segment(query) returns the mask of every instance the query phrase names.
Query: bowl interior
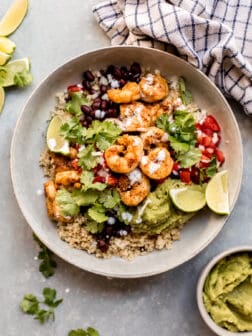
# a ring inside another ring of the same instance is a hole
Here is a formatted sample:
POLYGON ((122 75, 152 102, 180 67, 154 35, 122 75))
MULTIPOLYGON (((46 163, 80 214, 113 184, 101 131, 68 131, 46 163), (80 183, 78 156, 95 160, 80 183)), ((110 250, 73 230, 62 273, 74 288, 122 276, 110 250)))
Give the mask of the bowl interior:
POLYGON ((116 277, 137 277, 146 276, 163 272, 173 268, 188 260, 197 254, 213 240, 222 228, 227 218, 215 215, 209 211, 202 212, 187 224, 183 230, 181 240, 173 245, 173 249, 169 251, 154 252, 145 256, 137 257, 134 261, 130 262, 115 257, 108 260, 99 259, 82 251, 71 248, 58 237, 54 223, 48 219, 44 203, 44 197, 39 191, 43 189, 44 176, 39 166, 39 156, 45 145, 45 134, 51 111, 55 104, 55 94, 64 91, 67 86, 80 82, 82 72, 88 68, 101 70, 110 64, 129 65, 136 61, 146 68, 159 69, 163 75, 170 76, 174 75, 183 76, 186 80, 195 100, 201 108, 216 116, 222 128, 222 142, 221 146, 226 156, 225 166, 229 172, 229 185, 230 205, 232 209, 236 201, 240 188, 242 175, 242 147, 240 133, 234 116, 226 101, 213 84, 201 73, 180 59, 170 54, 152 49, 136 47, 109 47, 84 54, 68 62, 50 74, 33 93, 27 103, 18 121, 12 141, 11 156, 11 170, 14 189, 19 205, 28 223, 39 238, 54 252, 67 261, 81 268, 96 273, 116 277))
POLYGON ((239 247, 234 247, 223 252, 219 254, 208 263, 203 270, 199 278, 197 286, 197 302, 200 313, 203 319, 210 329, 214 332, 219 336, 233 336, 237 335, 242 336, 252 336, 252 332, 244 332, 234 333, 222 328, 216 324, 206 310, 203 301, 202 295, 205 281, 209 273, 216 264, 222 259, 226 257, 237 253, 248 252, 252 253, 252 246, 237 246, 239 247))

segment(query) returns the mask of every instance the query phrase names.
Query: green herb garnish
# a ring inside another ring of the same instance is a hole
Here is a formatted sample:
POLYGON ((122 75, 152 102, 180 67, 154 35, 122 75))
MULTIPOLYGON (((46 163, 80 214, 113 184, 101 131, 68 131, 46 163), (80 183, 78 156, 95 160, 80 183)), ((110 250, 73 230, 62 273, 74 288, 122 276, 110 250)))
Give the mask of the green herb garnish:
POLYGON ((56 300, 56 290, 47 287, 43 289, 43 293, 44 299, 43 301, 39 301, 35 295, 31 294, 27 294, 25 295, 20 303, 20 309, 25 313, 30 315, 34 315, 34 319, 35 319, 39 320, 41 324, 43 324, 51 318, 53 321, 55 318, 54 308, 56 308, 63 300, 64 299, 60 299, 56 300), (51 307, 47 310, 40 307, 41 303, 44 306, 46 306, 51 307))
POLYGON ((71 330, 68 334, 68 336, 99 336, 100 334, 99 335, 98 331, 91 327, 89 327, 85 330, 81 329, 71 330))
POLYGON ((181 99, 184 105, 187 105, 191 103, 192 101, 192 95, 190 91, 186 88, 185 82, 183 78, 179 78, 178 83, 178 88, 181 99))
POLYGON ((71 114, 77 117, 81 116, 82 114, 81 106, 83 105, 87 105, 89 106, 91 104, 88 98, 85 96, 84 95, 82 91, 78 91, 80 92, 71 92, 70 95, 70 101, 68 101, 65 105, 65 110, 71 114))
POLYGON ((65 139, 70 141, 71 143, 75 143, 82 144, 85 136, 86 134, 86 128, 83 127, 80 122, 78 118, 71 118, 71 119, 63 124, 60 129, 60 135, 62 135, 65 139))
POLYGON ((57 265, 56 261, 52 259, 53 254, 37 237, 34 233, 33 236, 34 239, 38 244, 41 249, 39 252, 38 257, 38 259, 42 260, 39 267, 39 271, 47 278, 53 275, 55 270, 54 270, 57 266, 57 265))

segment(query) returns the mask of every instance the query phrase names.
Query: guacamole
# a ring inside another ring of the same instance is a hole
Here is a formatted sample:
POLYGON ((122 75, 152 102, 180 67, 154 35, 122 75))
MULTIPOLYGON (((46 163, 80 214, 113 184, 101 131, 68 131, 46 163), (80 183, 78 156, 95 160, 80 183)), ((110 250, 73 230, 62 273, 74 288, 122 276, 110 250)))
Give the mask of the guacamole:
POLYGON ((164 183, 160 184, 156 189, 156 190, 150 193, 145 201, 138 207, 133 216, 133 218, 130 224, 134 232, 142 233, 157 234, 161 232, 166 229, 171 229, 176 227, 188 221, 195 213, 186 213, 177 209, 173 204, 169 196, 169 189, 174 188, 179 188, 184 186, 184 183, 178 180, 167 179, 164 183))
POLYGON ((205 282, 203 293, 203 300, 206 308, 214 321, 220 326, 227 329, 232 332, 247 331, 252 331, 252 255, 245 253, 240 253, 224 258, 212 269, 205 282))

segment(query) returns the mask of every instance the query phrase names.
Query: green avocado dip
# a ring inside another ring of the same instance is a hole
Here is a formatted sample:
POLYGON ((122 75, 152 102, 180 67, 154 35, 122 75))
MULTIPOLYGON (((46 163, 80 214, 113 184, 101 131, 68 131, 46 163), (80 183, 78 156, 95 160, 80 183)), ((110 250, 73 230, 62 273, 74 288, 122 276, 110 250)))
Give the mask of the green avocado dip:
POLYGON ((186 213, 177 209, 173 204, 169 196, 169 190, 172 188, 179 188, 184 186, 185 184, 178 180, 167 179, 166 181, 158 186, 155 191, 151 192, 145 201, 136 210, 130 223, 133 231, 139 233, 158 234, 167 229, 172 229, 181 225, 188 221, 195 213, 186 213))
POLYGON ((225 258, 218 262, 216 266, 212 269, 205 282, 203 293, 203 299, 206 309, 213 319, 218 325, 227 329, 232 332, 247 331, 252 331, 252 255, 247 253, 238 253, 225 258))

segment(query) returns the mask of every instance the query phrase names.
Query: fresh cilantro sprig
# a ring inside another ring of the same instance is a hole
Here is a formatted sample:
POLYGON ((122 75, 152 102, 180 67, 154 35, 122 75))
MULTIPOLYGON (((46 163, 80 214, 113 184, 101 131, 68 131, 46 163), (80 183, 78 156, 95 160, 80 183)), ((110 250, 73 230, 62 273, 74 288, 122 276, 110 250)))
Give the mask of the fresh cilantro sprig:
POLYGON ((90 170, 95 167, 96 167, 99 162, 100 158, 99 156, 95 155, 94 156, 95 151, 94 144, 90 144, 84 148, 78 153, 78 157, 79 159, 78 163, 81 168, 85 170, 90 170))
POLYGON ((42 260, 39 266, 39 271, 43 274, 45 278, 51 277, 54 273, 57 266, 57 264, 55 260, 53 258, 53 253, 39 240, 35 234, 33 234, 33 237, 34 239, 38 244, 41 249, 39 252, 38 257, 38 259, 42 260))
POLYGON ((181 77, 178 81, 178 88, 181 99, 183 104, 186 105, 190 104, 192 101, 192 96, 191 92, 187 89, 185 84, 185 80, 181 77))
POLYGON ((89 327, 85 330, 81 329, 71 330, 68 334, 68 336, 99 336, 100 334, 99 335, 98 331, 91 327, 89 327))
POLYGON ((62 125, 60 129, 60 135, 64 137, 65 139, 70 141, 71 143, 75 143, 82 144, 85 136, 86 134, 86 128, 83 127, 80 122, 78 118, 73 117, 62 125))
POLYGON ((84 105, 88 105, 88 107, 91 103, 87 97, 85 96, 84 95, 82 91, 78 91, 80 92, 74 92, 70 93, 70 99, 65 105, 65 110, 74 116, 79 117, 83 114, 82 113, 81 106, 84 105))
POLYGON ((43 294, 44 300, 40 301, 36 296, 32 294, 28 294, 24 295, 24 296, 20 303, 20 307, 21 311, 27 314, 35 316, 34 317, 34 319, 38 320, 42 325, 50 319, 55 320, 55 317, 54 308, 58 307, 58 305, 64 300, 62 299, 56 299, 57 292, 55 291, 57 290, 47 287, 43 289, 43 294), (44 309, 45 306, 49 307, 49 309, 44 309), (43 308, 41 308, 41 303, 43 306, 43 308))
POLYGON ((186 111, 175 111, 173 115, 173 121, 169 122, 169 116, 165 114, 162 115, 158 118, 156 123, 158 127, 162 129, 169 134, 169 140, 171 148, 175 151, 176 160, 180 162, 180 166, 183 168, 188 168, 199 162, 201 157, 201 153, 200 149, 196 148, 195 145, 197 140, 196 137, 196 133, 195 120, 192 114, 191 114, 186 111))
POLYGON ((96 182, 95 183, 93 182, 94 178, 94 173, 91 171, 84 171, 81 175, 80 180, 83 186, 82 185, 82 190, 85 191, 89 190, 87 189, 91 189, 95 190, 102 191, 105 189, 106 189, 107 185, 106 183, 96 182))

